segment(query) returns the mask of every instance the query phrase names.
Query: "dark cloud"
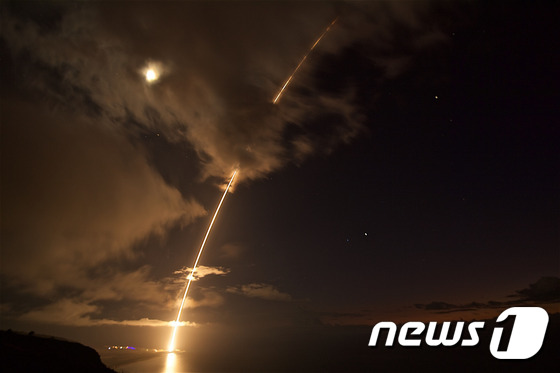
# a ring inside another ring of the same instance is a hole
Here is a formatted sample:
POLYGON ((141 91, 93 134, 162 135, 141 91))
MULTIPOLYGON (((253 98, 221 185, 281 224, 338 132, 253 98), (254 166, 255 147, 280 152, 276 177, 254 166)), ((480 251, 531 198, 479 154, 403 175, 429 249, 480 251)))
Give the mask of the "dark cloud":
POLYGON ((219 248, 220 256, 221 258, 226 259, 232 259, 237 258, 245 251, 244 247, 238 244, 234 243, 228 243, 219 248))
POLYGON ((234 294, 242 295, 253 298, 259 298, 267 300, 280 301, 289 301, 293 300, 291 295, 280 291, 275 287, 273 285, 261 283, 253 283, 249 284, 243 285, 236 287, 228 287, 227 292, 234 294))
POLYGON ((507 297, 518 298, 510 301, 501 301, 475 302, 460 305, 437 301, 426 304, 415 304, 416 308, 439 313, 450 313, 464 311, 470 311, 480 309, 485 309, 509 307, 519 305, 526 305, 541 303, 556 303, 560 302, 560 278, 556 277, 543 277, 533 284, 530 284, 528 288, 516 291, 516 293, 507 297))
POLYGON ((516 294, 509 296, 519 298, 523 301, 544 302, 560 302, 560 278, 556 277, 543 277, 533 284, 530 284, 528 288, 517 290, 516 294))

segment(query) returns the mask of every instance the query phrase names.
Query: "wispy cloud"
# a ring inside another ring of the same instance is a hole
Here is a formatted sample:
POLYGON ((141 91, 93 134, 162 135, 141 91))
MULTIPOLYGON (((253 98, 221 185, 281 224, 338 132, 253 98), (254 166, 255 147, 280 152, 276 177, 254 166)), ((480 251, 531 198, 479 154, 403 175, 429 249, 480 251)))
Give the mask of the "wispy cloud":
POLYGON ((228 287, 227 292, 254 298, 259 298, 267 300, 278 301, 292 301, 293 299, 291 295, 280 291, 272 285, 268 284, 260 283, 253 283, 249 284, 243 285, 236 287, 228 287))
MULTIPOLYGON (((67 299, 63 299, 57 302, 52 303, 44 307, 30 311, 18 317, 19 320, 26 321, 52 324, 68 326, 92 326, 111 325, 134 326, 161 327, 166 327, 171 326, 174 321, 167 321, 145 318, 134 320, 115 320, 104 318, 96 318, 92 316, 100 312, 100 308, 94 304, 67 299)), ((180 322, 180 326, 188 326, 193 327, 199 325, 192 322, 180 322)))
MULTIPOLYGON (((222 306, 225 302, 223 295, 219 292, 211 288, 198 288, 198 296, 196 297, 192 296, 187 299, 185 307, 192 309, 202 307, 217 307, 222 306)), ((177 302, 177 307, 179 304, 177 302)))
POLYGON ((241 245, 232 243, 228 243, 219 248, 220 256, 227 259, 236 258, 240 256, 243 253, 244 249, 241 245))
POLYGON ((462 304, 453 304, 440 301, 434 301, 427 304, 416 304, 415 307, 422 310, 431 311, 438 313, 450 313, 466 311, 471 311, 485 309, 494 309, 519 305, 526 305, 547 303, 554 304, 560 303, 560 278, 556 277, 543 277, 533 284, 530 284, 527 288, 515 291, 515 294, 507 296, 514 299, 507 301, 473 302, 462 304))

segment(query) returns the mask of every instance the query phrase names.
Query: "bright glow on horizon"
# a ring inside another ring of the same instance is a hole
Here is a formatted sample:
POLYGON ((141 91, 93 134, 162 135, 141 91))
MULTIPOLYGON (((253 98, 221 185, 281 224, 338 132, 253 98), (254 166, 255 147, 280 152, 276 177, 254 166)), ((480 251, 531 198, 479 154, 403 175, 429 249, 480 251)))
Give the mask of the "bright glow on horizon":
POLYGON ((180 321, 181 315, 188 293, 191 284, 194 278, 194 274, 198 265, 199 261, 207 240, 219 211, 226 196, 238 172, 237 168, 233 174, 226 188, 218 205, 208 228, 205 236, 200 248, 192 270, 191 274, 187 276, 188 280, 178 312, 177 317, 174 323, 174 326, 171 338, 168 347, 168 351, 171 352, 175 350, 175 341, 176 335, 180 321))
POLYGON ((175 372, 176 362, 176 354, 171 352, 167 354, 165 369, 164 373, 173 373, 175 372))

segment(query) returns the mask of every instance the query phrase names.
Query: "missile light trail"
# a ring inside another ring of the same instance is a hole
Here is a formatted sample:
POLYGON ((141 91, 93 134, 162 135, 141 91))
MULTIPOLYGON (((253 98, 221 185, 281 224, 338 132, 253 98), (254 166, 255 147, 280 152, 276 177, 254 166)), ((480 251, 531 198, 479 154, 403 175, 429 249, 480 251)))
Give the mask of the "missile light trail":
POLYGON ((185 302, 187 298, 188 292, 201 256, 208 238, 211 231, 216 218, 219 212, 223 202, 238 172, 237 168, 233 174, 222 196, 207 230, 207 231, 197 255, 192 271, 187 278, 188 279, 182 299, 175 322, 173 324, 173 330, 171 338, 168 347, 168 351, 171 352, 175 350, 175 340, 182 312, 185 302))
POLYGON ((285 82, 273 100, 273 104, 277 104, 279 101, 285 90, 288 86, 299 69, 303 64, 309 55, 315 48, 323 38, 337 21, 338 17, 337 16, 331 23, 323 32, 315 42, 309 50, 303 57, 292 73, 285 82))

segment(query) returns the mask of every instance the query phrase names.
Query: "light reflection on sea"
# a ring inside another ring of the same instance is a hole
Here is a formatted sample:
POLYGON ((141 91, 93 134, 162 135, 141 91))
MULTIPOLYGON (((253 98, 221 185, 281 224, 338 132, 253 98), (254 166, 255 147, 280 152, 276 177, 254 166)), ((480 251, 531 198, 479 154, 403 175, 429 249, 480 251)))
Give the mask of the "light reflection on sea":
POLYGON ((128 351, 104 351, 100 353, 102 360, 106 366, 120 373, 195 373, 188 369, 187 357, 184 353, 178 352, 170 353, 163 351, 153 352, 155 351, 128 351))

